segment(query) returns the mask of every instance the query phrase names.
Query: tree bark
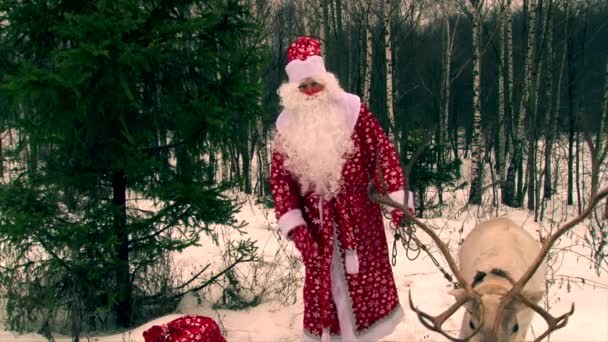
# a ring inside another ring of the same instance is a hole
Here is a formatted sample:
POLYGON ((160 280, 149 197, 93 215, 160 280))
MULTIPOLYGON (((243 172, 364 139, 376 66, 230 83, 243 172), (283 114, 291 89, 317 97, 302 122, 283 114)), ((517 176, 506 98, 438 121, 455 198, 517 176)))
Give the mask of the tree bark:
POLYGON ((505 129, 506 107, 505 91, 506 73, 507 58, 505 36, 505 29, 507 18, 505 4, 504 0, 501 3, 501 12, 502 14, 499 19, 499 26, 498 30, 499 40, 499 51, 498 90, 498 123, 495 153, 496 167, 496 175, 500 188, 504 190, 504 174, 505 168, 504 164, 505 158, 505 129))
POLYGON ((126 200, 127 179, 124 171, 116 171, 112 177, 112 181, 113 197, 112 196, 113 211, 114 233, 117 239, 116 250, 117 263, 116 266, 116 293, 117 297, 114 309, 117 319, 118 325, 125 328, 130 326, 132 317, 132 311, 131 302, 132 290, 129 266, 129 233, 127 227, 126 200))
POLYGON ((441 101, 439 135, 439 142, 442 146, 443 152, 441 157, 442 161, 446 161, 448 159, 449 151, 449 139, 448 132, 450 108, 449 108, 451 92, 451 68, 453 48, 453 36, 450 19, 450 11, 446 7, 445 2, 442 2, 441 5, 443 12, 445 30, 444 35, 445 33, 443 56, 441 101))
MULTIPOLYGON (((389 138, 392 142, 396 142, 398 138, 394 113, 393 100, 393 70, 392 49, 391 26, 391 22, 390 18, 391 12, 391 0, 385 0, 383 4, 384 24, 385 35, 384 36, 386 65, 386 102, 389 125, 389 138)), ((399 148, 400 144, 395 144, 396 148, 399 148)))
POLYGON ((366 58, 364 84, 363 92, 364 96, 364 103, 369 106, 370 105, 371 91, 371 83, 373 56, 372 26, 371 18, 372 20, 371 0, 367 2, 368 4, 366 16, 367 20, 366 27, 366 58))
POLYGON ((473 53, 472 59, 474 68, 473 73, 473 118, 471 156, 471 184, 468 203, 480 205, 482 201, 482 191, 483 167, 481 157, 481 148, 482 144, 481 129, 481 103, 480 99, 481 61, 481 39, 482 35, 481 16, 481 2, 476 0, 471 0, 473 11, 472 29, 473 53))
POLYGON ((603 98, 603 102, 598 131, 596 136, 594 149, 592 155, 591 194, 594 195, 598 192, 600 177, 600 168, 602 163, 605 158, 605 144, 608 144, 606 137, 606 119, 608 115, 608 58, 606 59, 604 78, 605 80, 603 98))
POLYGON ((308 6, 308 2, 304 0, 300 0, 300 5, 302 16, 304 29, 304 33, 306 36, 310 36, 311 34, 310 24, 308 14, 308 9, 307 11, 308 6))
POLYGON ((507 205, 511 206, 515 206, 515 179, 516 175, 515 150, 515 139, 516 127, 515 122, 516 120, 514 106, 514 90, 513 83, 514 77, 513 58, 513 30, 512 7, 512 0, 507 0, 506 11, 506 54, 508 56, 506 65, 507 83, 507 87, 506 92, 508 99, 506 106, 510 120, 510 124, 508 128, 509 132, 506 149, 510 156, 508 168, 506 174, 505 182, 502 193, 502 202, 507 205))
POLYGON ((580 215, 582 211, 582 199, 581 188, 580 169, 581 165, 580 160, 580 155, 581 151, 580 144, 580 132, 576 132, 576 136, 575 140, 576 146, 576 153, 575 157, 576 161, 575 168, 575 181, 577 197, 578 215, 580 215))
MULTIPOLYGON (((532 77, 534 82, 531 91, 532 110, 529 131, 529 140, 527 173, 528 197, 527 208, 537 213, 538 203, 537 199, 540 188, 537 183, 537 155, 539 151, 538 142, 540 131, 541 110, 540 106, 541 90, 541 80, 546 73, 549 92, 550 91, 552 79, 551 75, 553 66, 547 67, 547 60, 551 60, 552 56, 552 50, 551 39, 547 37, 547 33, 550 36, 549 28, 551 20, 552 0, 548 0, 545 7, 543 7, 543 1, 539 1, 537 9, 537 21, 542 22, 542 30, 540 33, 540 39, 536 39, 539 48, 535 54, 532 77), (548 52, 546 56, 542 55, 544 51, 548 52), (541 18, 541 14, 544 14, 544 18, 541 18)), ((537 214, 534 219, 537 220, 537 214)), ((545 109, 545 117, 547 112, 545 109)), ((546 116, 544 121, 546 123, 546 116)))
POLYGON ((518 176, 516 202, 516 206, 522 206, 524 197, 523 186, 524 181, 523 158, 523 145, 525 142, 524 133, 525 123, 528 109, 530 104, 530 89, 534 80, 533 76, 535 71, 533 70, 534 57, 536 53, 536 18, 537 0, 529 0, 528 19, 528 32, 527 55, 524 62, 524 74, 525 80, 522 89, 522 95, 520 102, 516 135, 515 158, 518 176))
POLYGON ((327 51, 326 49, 327 41, 330 36, 329 15, 328 0, 321 0, 322 13, 321 24, 319 28, 320 30, 319 36, 321 41, 321 45, 320 52, 321 50, 321 55, 326 56, 327 51))
POLYGON ((568 63, 568 171, 567 194, 567 205, 574 205, 574 153, 575 131, 575 126, 576 122, 574 113, 575 109, 575 81, 576 67, 574 59, 574 54, 572 41, 571 40, 567 47, 568 63))
MULTIPOLYGON (((555 89, 556 94, 555 99, 555 105, 552 101, 553 97, 551 86, 551 92, 547 91, 547 102, 551 105, 549 113, 549 128, 546 136, 545 159, 545 169, 544 190, 543 199, 549 199, 553 196, 552 177, 553 172, 552 167, 552 156, 553 146, 557 132, 556 127, 561 105, 561 91, 563 76, 565 71, 566 59, 566 54, 568 47, 568 8, 568 1, 564 1, 564 10, 566 18, 565 27, 565 33, 564 46, 560 60, 558 79, 555 89)), ((555 34, 555 25, 553 21, 551 30, 552 38, 555 34)), ((548 45, 553 46, 553 37, 548 45)))
MULTIPOLYGON (((597 146, 603 146, 602 156, 600 160, 598 160, 598 164, 602 163, 605 157, 605 154, 608 153, 608 134, 607 130, 608 126, 608 66, 608 57, 607 59, 605 69, 605 83, 604 90, 603 105, 602 116, 600 120, 601 124, 599 134, 598 132, 597 146)), ((604 214, 604 219, 608 221, 608 200, 607 198, 604 214)), ((596 176, 599 177, 599 168, 596 176)))

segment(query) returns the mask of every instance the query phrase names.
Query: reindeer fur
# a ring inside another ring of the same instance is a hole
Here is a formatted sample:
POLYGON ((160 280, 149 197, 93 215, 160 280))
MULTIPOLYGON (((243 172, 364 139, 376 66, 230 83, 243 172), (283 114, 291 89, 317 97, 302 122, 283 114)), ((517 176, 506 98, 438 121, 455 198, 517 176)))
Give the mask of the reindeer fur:
MULTIPOLYGON (((496 336, 492 330, 501 298, 512 288, 512 282, 506 278, 518 281, 537 255, 540 249, 540 243, 530 234, 510 220, 505 218, 498 218, 479 224, 468 234, 459 250, 459 267, 465 280, 471 283, 476 279, 475 290, 480 294, 484 314, 483 325, 479 333, 472 337, 470 341, 492 342, 520 341, 524 340, 534 312, 523 304, 515 302, 505 308, 496 336), (477 273, 482 271, 485 275, 477 273)), ((525 286, 522 294, 533 302, 538 303, 545 293, 545 281, 547 266, 544 260, 531 279, 525 286)), ((461 337, 469 336, 472 331, 471 325, 475 326, 479 321, 480 307, 468 302, 461 326, 461 337)), ((458 298, 465 290, 457 289, 450 293, 458 298)))

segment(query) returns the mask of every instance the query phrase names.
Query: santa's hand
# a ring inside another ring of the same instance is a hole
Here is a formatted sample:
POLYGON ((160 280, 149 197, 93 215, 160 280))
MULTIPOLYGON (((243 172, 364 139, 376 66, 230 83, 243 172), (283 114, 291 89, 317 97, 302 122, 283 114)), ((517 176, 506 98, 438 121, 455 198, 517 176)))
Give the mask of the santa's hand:
MULTIPOLYGON (((391 213, 392 220, 391 218, 391 220, 395 228, 399 227, 403 223, 403 219, 407 216, 406 215, 402 210, 398 209, 394 209, 391 213)), ((409 214, 410 216, 414 216, 415 213, 413 208, 408 208, 409 214)))
POLYGON ((289 236, 300 253, 302 257, 302 261, 307 268, 311 265, 313 261, 318 255, 318 247, 317 243, 313 239, 312 235, 306 226, 298 226, 292 230, 289 234, 289 236))

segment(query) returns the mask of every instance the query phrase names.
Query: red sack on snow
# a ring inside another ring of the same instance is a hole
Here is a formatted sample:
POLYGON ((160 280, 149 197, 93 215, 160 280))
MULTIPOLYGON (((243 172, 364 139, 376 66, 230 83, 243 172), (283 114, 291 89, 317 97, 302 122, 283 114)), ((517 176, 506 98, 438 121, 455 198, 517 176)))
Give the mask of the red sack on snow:
POLYGON ((220 328, 214 320, 208 317, 193 315, 188 315, 176 319, 166 324, 153 326, 143 333, 145 342, 226 342, 226 339, 221 335, 220 328))

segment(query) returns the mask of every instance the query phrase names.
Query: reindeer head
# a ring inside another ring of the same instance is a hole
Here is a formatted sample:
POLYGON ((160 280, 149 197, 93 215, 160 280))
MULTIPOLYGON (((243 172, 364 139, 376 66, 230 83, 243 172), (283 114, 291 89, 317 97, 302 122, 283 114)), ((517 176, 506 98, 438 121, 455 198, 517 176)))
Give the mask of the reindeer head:
MULTIPOLYGON (((504 307, 503 313, 499 312, 504 297, 512 286, 513 282, 505 273, 499 270, 492 270, 487 274, 483 272, 478 272, 472 284, 480 297, 480 302, 467 302, 464 306, 466 311, 461 329, 462 336, 472 336, 469 341, 476 342, 503 342, 524 340, 533 311, 525 305, 517 301, 512 302, 504 307), (478 334, 472 335, 475 330, 479 330, 478 334)), ((544 291, 531 291, 523 290, 522 295, 532 302, 537 304, 542 298, 544 291)), ((465 294, 465 289, 457 289, 450 292, 457 300, 465 294)))

